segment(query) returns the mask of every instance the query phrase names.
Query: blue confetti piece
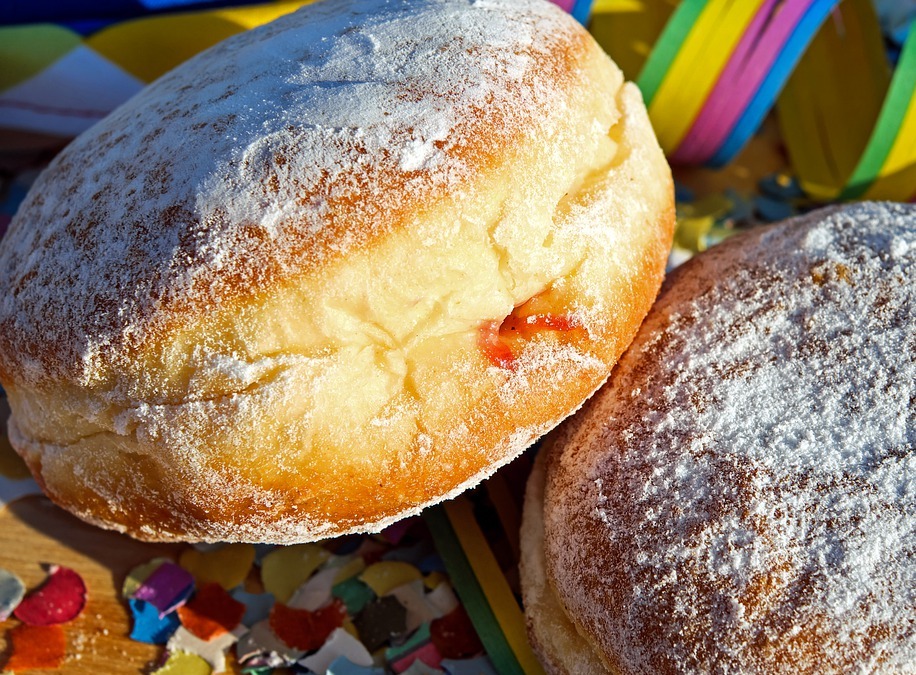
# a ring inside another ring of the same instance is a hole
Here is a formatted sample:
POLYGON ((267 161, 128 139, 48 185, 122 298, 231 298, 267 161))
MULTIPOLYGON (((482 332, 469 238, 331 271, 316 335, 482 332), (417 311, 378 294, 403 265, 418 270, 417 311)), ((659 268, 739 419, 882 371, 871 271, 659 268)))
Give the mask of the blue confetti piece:
POLYGON ((262 620, 267 619, 271 610, 275 603, 275 599, 272 593, 263 593, 257 594, 249 593, 240 588, 237 588, 230 592, 231 597, 246 606, 246 611, 240 623, 250 627, 262 620))
POLYGON ((344 656, 340 656, 330 664, 327 671, 327 675, 385 675, 384 669, 376 667, 368 667, 355 664, 344 656))
POLYGON ((444 670, 447 675, 498 675, 488 657, 484 656, 481 656, 470 659, 453 660, 444 658, 440 665, 444 670))
POLYGON ((792 177, 780 174, 771 174, 761 179, 758 183, 758 187, 763 195, 779 200, 790 200, 804 197, 804 193, 798 182, 792 177))
POLYGON ((160 618, 159 610, 153 604, 137 599, 129 599, 129 606, 133 619, 133 623, 130 635, 132 639, 142 643, 164 645, 179 626, 180 622, 176 612, 170 613, 160 618))
POLYGON ((437 554, 432 554, 422 559, 417 566, 420 571, 424 574, 428 574, 432 572, 440 572, 445 573, 446 571, 445 565, 443 559, 437 554))
POLYGON ((753 204, 748 198, 744 197, 732 188, 726 188, 723 194, 732 204, 731 210, 728 215, 731 220, 738 223, 743 223, 750 220, 753 215, 753 204))
POLYGON ((757 196, 754 201, 755 210, 762 219, 769 222, 779 221, 790 217, 796 214, 795 209, 790 203, 778 200, 765 196, 757 196))
POLYGON ((675 181, 674 187, 675 189, 675 198, 677 202, 684 203, 690 203, 695 201, 695 193, 687 187, 675 181))

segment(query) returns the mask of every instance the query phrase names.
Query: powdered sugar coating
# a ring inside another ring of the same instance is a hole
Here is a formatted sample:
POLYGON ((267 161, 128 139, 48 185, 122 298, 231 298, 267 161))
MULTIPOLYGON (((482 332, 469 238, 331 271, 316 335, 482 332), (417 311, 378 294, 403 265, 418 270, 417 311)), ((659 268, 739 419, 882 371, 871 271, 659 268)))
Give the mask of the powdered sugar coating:
POLYGON ((305 275, 379 239, 412 213, 462 189, 463 182, 492 163, 500 150, 557 100, 557 87, 566 63, 585 49, 582 33, 555 6, 537 1, 380 0, 325 0, 260 28, 232 37, 157 81, 73 143, 55 159, 24 202, 0 248, 0 265, 11 293, 0 296, 0 367, 8 376, 34 384, 63 377, 82 386, 105 386, 121 365, 111 355, 143 347, 183 317, 252 298, 270 286, 305 275))
POLYGON ((662 295, 607 385, 563 431, 551 461, 545 503, 545 542, 551 577, 569 614, 597 646, 611 667, 623 673, 872 673, 916 673, 916 284, 916 208, 906 205, 864 204, 819 213, 734 239, 686 264, 666 282, 662 295))

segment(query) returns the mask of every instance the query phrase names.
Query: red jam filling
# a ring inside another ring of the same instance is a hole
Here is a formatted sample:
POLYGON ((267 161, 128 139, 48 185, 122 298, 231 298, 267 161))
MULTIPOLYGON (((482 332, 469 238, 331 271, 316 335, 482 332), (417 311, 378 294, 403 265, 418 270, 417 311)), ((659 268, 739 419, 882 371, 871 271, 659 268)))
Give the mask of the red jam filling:
POLYGON ((516 357, 510 345, 510 341, 513 336, 528 338, 535 334, 547 330, 568 333, 585 329, 576 317, 567 314, 541 313, 529 313, 531 300, 517 307, 502 322, 494 321, 484 322, 479 329, 478 343, 488 361, 495 366, 513 371, 517 368, 516 357))

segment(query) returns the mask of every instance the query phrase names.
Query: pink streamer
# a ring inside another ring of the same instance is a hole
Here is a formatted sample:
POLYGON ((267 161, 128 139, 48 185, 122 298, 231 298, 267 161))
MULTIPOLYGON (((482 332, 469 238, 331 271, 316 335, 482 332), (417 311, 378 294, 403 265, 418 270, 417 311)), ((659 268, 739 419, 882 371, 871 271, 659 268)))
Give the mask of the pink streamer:
POLYGON ((768 0, 760 9, 743 36, 689 131, 671 158, 676 163, 702 163, 711 158, 726 139, 755 95, 783 47, 814 0, 786 0, 777 8, 778 0, 768 0))

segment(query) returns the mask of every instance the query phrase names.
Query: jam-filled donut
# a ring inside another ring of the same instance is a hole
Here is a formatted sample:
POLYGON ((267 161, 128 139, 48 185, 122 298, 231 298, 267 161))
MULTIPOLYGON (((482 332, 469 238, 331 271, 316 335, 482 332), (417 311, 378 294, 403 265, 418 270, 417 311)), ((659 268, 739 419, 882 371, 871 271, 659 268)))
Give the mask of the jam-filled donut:
POLYGON ((641 329, 604 388, 576 416, 555 431, 529 485, 523 527, 522 577, 532 638, 552 673, 916 673, 916 206, 863 204, 828 210, 735 237, 688 262, 671 274, 641 329))
POLYGON ((659 288, 673 229, 672 181, 638 94, 579 24, 547 1, 327 0, 219 44, 163 77, 67 147, 35 184, 0 247, 0 377, 12 407, 10 438, 52 499, 89 521, 146 539, 292 542, 379 527, 465 489, 493 472, 578 407, 603 381, 638 327, 659 288))

